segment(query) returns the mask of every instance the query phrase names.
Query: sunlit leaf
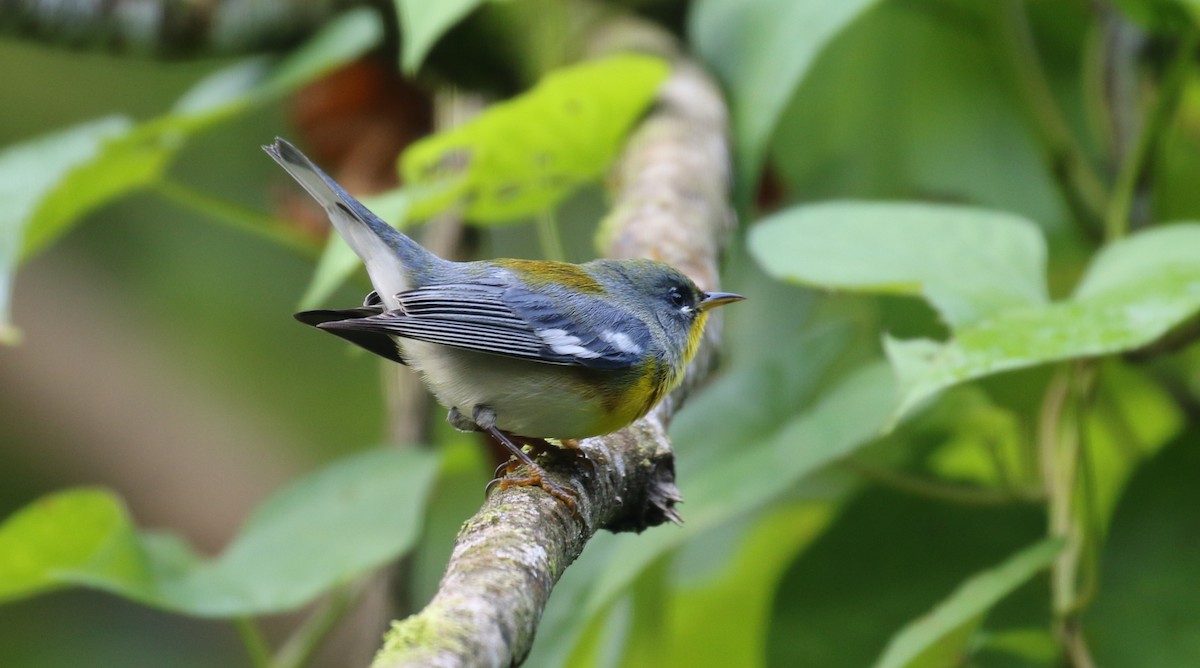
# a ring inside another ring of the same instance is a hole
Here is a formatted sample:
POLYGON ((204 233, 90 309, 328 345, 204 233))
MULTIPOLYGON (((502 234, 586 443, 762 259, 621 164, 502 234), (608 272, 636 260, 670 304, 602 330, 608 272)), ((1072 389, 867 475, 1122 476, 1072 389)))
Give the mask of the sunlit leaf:
POLYGON ((429 50, 444 33, 478 6, 484 0, 440 0, 433 2, 426 0, 393 0, 399 20, 403 38, 401 63, 406 72, 415 72, 420 66, 429 50))
POLYGON ((984 634, 979 643, 978 653, 991 652, 1000 653, 1019 658, 1034 665, 1043 666, 1052 665, 1058 653, 1058 646, 1049 629, 1035 628, 1024 628, 984 634))
POLYGON ((151 578, 148 565, 122 503, 111 493, 101 489, 82 488, 49 495, 32 503, 9 517, 0 527, 0 602, 8 602, 70 585, 64 573, 87 570, 125 581, 130 589, 143 596, 151 578))
POLYGON ((951 326, 956 328, 1001 310, 1046 303, 1045 244, 1036 225, 1018 216, 996 211, 958 206, 911 203, 836 202, 796 207, 770 217, 752 229, 749 248, 766 271, 779 278, 830 288, 924 296, 951 326))
POLYGON ((740 199, 747 202, 759 174, 769 141, 781 114, 816 59, 831 40, 865 11, 877 4, 878 0, 700 0, 690 11, 688 31, 690 40, 700 55, 716 72, 729 91, 740 199))
POLYGON ((1047 567, 1063 548, 1061 541, 1050 539, 1034 545, 1020 552, 995 568, 981 573, 969 579, 929 613, 911 623, 895 635, 876 664, 876 668, 948 668, 961 665, 970 637, 982 622, 988 611, 999 601, 1047 567))
POLYGON ((168 610, 202 616, 242 616, 280 612, 301 606, 322 592, 378 566, 409 549, 418 536, 425 502, 437 469, 437 459, 423 450, 377 449, 349 457, 282 490, 256 510, 228 548, 214 560, 202 559, 180 540, 159 534, 139 535, 118 499, 109 492, 94 490, 67 491, 33 503, 0 525, 0 601, 20 599, 62 586, 89 586, 168 610))
POLYGON ((929 412, 922 414, 927 419, 933 414, 944 419, 945 440, 931 455, 928 463, 931 469, 944 478, 1007 490, 1014 487, 1031 488, 1041 482, 1028 457, 1029 444, 1016 414, 991 402, 984 392, 973 386, 961 386, 943 396, 929 412))
POLYGON ((410 215, 421 220, 455 205, 461 206, 465 217, 476 222, 500 222, 529 216, 553 206, 582 184, 597 178, 614 158, 626 133, 654 99, 655 93, 669 71, 665 60, 627 53, 554 71, 528 92, 512 100, 494 105, 471 122, 412 144, 401 157, 401 170, 406 184, 441 188, 413 203, 410 215))
POLYGON ((1184 427, 1185 419, 1173 397, 1156 380, 1134 367, 1125 365, 1114 360, 1102 366, 1094 398, 1095 410, 1089 411, 1086 422, 1091 496, 1090 505, 1078 508, 1082 521, 1086 521, 1102 534, 1106 531, 1110 520, 1128 480, 1143 462, 1154 455, 1184 427))

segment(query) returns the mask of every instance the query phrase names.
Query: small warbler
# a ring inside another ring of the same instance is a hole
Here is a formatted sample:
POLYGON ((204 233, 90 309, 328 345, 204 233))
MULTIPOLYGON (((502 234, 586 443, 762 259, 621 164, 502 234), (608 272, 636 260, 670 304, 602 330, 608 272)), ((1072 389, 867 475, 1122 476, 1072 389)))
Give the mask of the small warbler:
POLYGON ((373 214, 287 141, 277 138, 274 145, 262 147, 324 208, 335 229, 364 262, 374 289, 359 309, 306 311, 295 316, 302 322, 319 327, 379 355, 414 368, 441 403, 450 409, 449 420, 455 428, 488 432, 528 468, 527 477, 501 480, 502 485, 537 485, 574 507, 570 492, 543 478, 543 471, 516 443, 545 448, 545 438, 571 440, 614 432, 643 416, 677 385, 697 349, 709 309, 744 299, 733 293, 701 291, 686 275, 666 264, 646 259, 596 260, 582 264, 514 259, 461 262, 444 261, 373 214))

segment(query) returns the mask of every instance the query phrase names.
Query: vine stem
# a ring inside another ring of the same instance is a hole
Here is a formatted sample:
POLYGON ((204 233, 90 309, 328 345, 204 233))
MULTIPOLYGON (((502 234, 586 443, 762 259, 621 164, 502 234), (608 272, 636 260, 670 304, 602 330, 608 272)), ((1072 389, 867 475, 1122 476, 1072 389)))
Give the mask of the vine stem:
POLYGON ((1190 28, 1177 47, 1175 54, 1164 75, 1152 109, 1137 138, 1130 155, 1122 164, 1115 183, 1107 211, 1105 225, 1105 239, 1109 242, 1122 238, 1128 233, 1133 219, 1135 201, 1139 188, 1144 185, 1163 136, 1175 116, 1200 37, 1200 30, 1190 28))
POLYGON ((1045 500, 1040 491, 1016 488, 995 490, 976 486, 947 483, 937 479, 910 475, 895 470, 873 465, 859 458, 852 457, 844 460, 844 465, 856 473, 872 481, 902 492, 938 501, 960 504, 989 506, 1036 502, 1045 500))
POLYGON ((1000 24, 1005 48, 1009 55, 1010 66, 1027 104, 1035 127, 1048 151, 1053 175, 1065 200, 1074 213, 1073 217, 1088 234, 1095 235, 1097 230, 1088 223, 1098 226, 1104 213, 1107 196, 1105 184, 1094 168, 1080 142, 1065 119, 1054 96, 1039 55, 1034 37, 1023 2, 1019 0, 1009 0, 1001 8, 1000 24))
POLYGON ((566 261, 566 254, 561 239, 556 218, 553 211, 548 210, 536 215, 536 225, 540 247, 545 258, 550 260, 561 261, 566 261))
POLYGON ((266 668, 298 668, 306 663, 338 621, 351 609, 373 578, 364 578, 353 584, 335 589, 321 606, 312 612, 279 649, 266 665, 266 668))
POLYGON ((1060 368, 1048 385, 1043 401, 1038 431, 1039 453, 1049 514, 1048 535, 1064 540, 1066 546, 1051 567, 1052 608, 1055 618, 1055 631, 1061 645, 1075 668, 1094 668, 1079 621, 1079 615, 1089 594, 1087 585, 1080 591, 1080 581, 1090 582, 1094 572, 1080 573, 1081 569, 1094 569, 1095 561, 1089 551, 1095 549, 1096 536, 1090 474, 1084 454, 1086 421, 1096 384, 1098 365, 1094 360, 1085 360, 1060 368), (1084 488, 1082 498, 1077 494, 1081 479, 1084 488), (1084 505, 1082 512, 1077 503, 1081 499, 1084 505), (1089 516, 1087 521, 1081 520, 1081 514, 1089 516))
POLYGON ((245 647, 253 665, 257 668, 270 668, 270 656, 267 643, 261 632, 251 618, 245 617, 236 617, 233 622, 245 647))
POLYGON ((232 228, 273 242, 290 249, 307 258, 317 260, 321 250, 316 240, 306 236, 277 219, 235 202, 193 189, 168 179, 161 179, 152 186, 153 192, 185 208, 206 214, 216 221, 223 223, 232 228))

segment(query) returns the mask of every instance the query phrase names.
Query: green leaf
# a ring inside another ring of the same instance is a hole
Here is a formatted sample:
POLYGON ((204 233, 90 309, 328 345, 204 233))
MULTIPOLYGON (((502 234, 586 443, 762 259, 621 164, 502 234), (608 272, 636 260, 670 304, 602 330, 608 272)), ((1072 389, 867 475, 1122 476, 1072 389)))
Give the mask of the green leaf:
POLYGON ((483 0, 439 0, 435 2, 424 0, 394 0, 397 15, 400 21, 400 28, 402 32, 402 56, 401 61, 404 71, 411 74, 418 69, 430 49, 443 34, 480 4, 483 0))
POLYGON ((1128 17, 1151 33, 1166 34, 1182 32, 1200 20, 1200 0, 1117 0, 1116 4, 1128 17))
POLYGON ((1184 427, 1186 421, 1174 397, 1155 379, 1139 369, 1114 359, 1109 361, 1101 368, 1093 401, 1096 409, 1088 411, 1086 418, 1086 439, 1090 472, 1090 503, 1076 506, 1081 520, 1102 534, 1107 531, 1109 522, 1128 481, 1138 467, 1155 454, 1184 427))
POLYGON ((763 221, 750 232, 750 250, 764 269, 775 277, 828 288, 924 296, 951 326, 957 328, 1003 309, 1044 304, 1047 299, 1044 279, 1046 248, 1037 226, 1021 217, 1006 213, 961 206, 908 203, 835 202, 790 208, 763 221))
POLYGON ((662 629, 653 628, 642 631, 660 634, 660 641, 667 644, 664 654, 673 666, 694 666, 713 665, 717 656, 721 666, 756 666, 763 654, 772 606, 779 580, 796 555, 818 538, 835 516, 831 504, 817 502, 790 503, 763 516, 739 545, 729 564, 718 577, 690 586, 675 586, 667 619, 669 626, 664 638, 662 629))
POLYGON ((955 388, 942 397, 920 420, 936 425, 941 442, 930 456, 928 462, 930 469, 943 478, 1009 491, 1015 489, 1034 489, 1042 482, 1028 460, 1029 445, 1018 415, 1014 411, 998 406, 977 386, 969 385, 955 388))
POLYGON ((138 535, 116 496, 99 490, 71 490, 34 503, 0 525, 0 602, 24 598, 58 586, 79 585, 101 589, 150 605, 187 614, 222 617, 276 613, 300 607, 324 591, 380 565, 409 549, 418 537, 423 508, 437 470, 437 458, 424 451, 387 448, 357 454, 297 482, 272 497, 255 512, 228 548, 217 559, 204 560, 177 538, 155 534, 138 535))
MULTIPOLYGON (((331 295, 361 265, 361 261, 340 235, 330 234, 312 279, 301 299, 299 308, 303 310, 315 308, 331 295)), ((389 192, 374 196, 361 198, 361 202, 369 209, 398 228, 403 228, 409 203, 412 199, 405 189, 396 189, 389 192)))
POLYGON ((28 220, 23 257, 31 256, 49 245, 83 219, 86 214, 123 195, 153 183, 161 177, 179 144, 164 137, 147 137, 134 130, 122 136, 106 141, 93 159, 79 164, 60 179, 52 191, 42 199, 34 216, 28 220))
POLYGON ((626 53, 554 71, 526 94, 492 107, 468 123, 412 144, 399 161, 406 185, 428 187, 433 194, 414 200, 409 216, 422 220, 452 206, 461 206, 465 217, 476 222, 500 222, 529 216, 552 207, 581 185, 597 178, 613 160, 628 130, 654 99, 657 90, 670 71, 665 60, 626 53))
POLYGON ((1083 613, 1083 624, 1088 634, 1088 644, 1097 666, 1129 666, 1167 668, 1192 665, 1200 654, 1200 598, 1195 596, 1196 566, 1200 561, 1200 515, 1200 486, 1196 486, 1196 471, 1200 470, 1200 430, 1193 420, 1191 427, 1136 472, 1113 518, 1112 525, 1098 558, 1101 565, 1095 599, 1083 613))
POLYGON ((943 344, 927 339, 899 340, 885 336, 885 350, 899 380, 900 400, 893 417, 901 417, 932 396, 953 385, 995 373, 1061 360, 1117 353, 1148 345, 1200 309, 1200 223, 1179 223, 1148 230, 1114 243, 1100 252, 1071 299, 1047 304, 1040 274, 1045 261, 1044 243, 1031 223, 1007 214, 962 207, 908 204, 870 204, 842 202, 792 208, 760 224, 751 234, 750 249, 766 270, 776 276, 827 287, 882 293, 920 294, 936 307, 953 329, 953 338, 943 344))
POLYGON ((678 529, 648 533, 620 543, 607 568, 599 574, 587 605, 591 615, 605 608, 656 559, 700 532, 762 506, 785 492, 805 476, 852 452, 872 439, 880 432, 894 400, 894 387, 891 376, 883 364, 871 364, 852 374, 807 411, 793 419, 764 443, 744 445, 736 458, 725 459, 720 466, 711 466, 680 482, 687 505, 687 523, 678 529))
POLYGON ((9 322, 9 305, 12 277, 18 262, 59 235, 79 216, 153 177, 161 166, 160 153, 123 142, 113 142, 129 132, 133 122, 122 116, 110 116, 7 148, 0 155, 0 201, 4 202, 0 215, 0 341, 13 340, 16 335, 9 322))
POLYGON ((19 144, 0 152, 0 200, 6 203, 0 217, 0 342, 13 341, 17 335, 9 323, 9 301, 16 264, 46 247, 80 221, 87 213, 125 194, 156 182, 189 135, 307 82, 362 54, 380 41, 383 32, 376 13, 364 8, 345 13, 273 68, 265 58, 248 59, 208 77, 183 97, 171 113, 135 126, 127 117, 111 116, 19 144))
POLYGON ((1009 309, 954 331, 955 337, 944 344, 926 340, 899 341, 887 338, 884 347, 897 373, 902 396, 896 415, 902 415, 927 398, 952 385, 999 372, 1060 360, 1119 353, 1147 345, 1200 310, 1200 263, 1186 261, 1188 253, 1200 258, 1200 223, 1183 223, 1148 230, 1113 244, 1099 255, 1072 299, 1045 306, 1009 309))
POLYGON ((179 99, 171 112, 146 123, 141 128, 145 133, 196 132, 296 89, 359 57, 377 46, 383 38, 383 28, 377 12, 367 8, 358 8, 345 12, 327 24, 302 45, 281 59, 254 57, 240 61, 203 79, 179 99))
MULTIPOLYGON (((923 195, 935 200, 998 208, 1020 214, 1048 229, 1064 230, 1071 222, 1044 154, 1044 145, 1029 122, 1024 97, 1013 93, 1013 79, 998 70, 996 31, 1003 4, 934 0, 927 11, 914 11, 905 2, 885 2, 865 14, 830 44, 787 105, 770 140, 767 159, 784 192, 801 194, 806 202, 839 199, 885 200, 923 195)), ((1087 23, 1081 19, 1035 27, 1044 54, 1074 52, 1082 48, 1076 30, 1087 23)), ((1077 74, 1072 60, 1071 74, 1054 67, 1062 58, 1046 62, 1055 83, 1077 74)), ((1068 13, 1078 8, 1060 7, 1057 11, 1068 13)))
POLYGON ((46 592, 66 586, 63 573, 85 569, 103 571, 111 577, 124 578, 132 589, 143 591, 148 577, 147 567, 121 501, 107 491, 93 488, 81 488, 49 495, 14 513, 0 527, 0 603, 46 592))
POLYGON ((345 12, 327 24, 300 47, 286 56, 274 70, 266 84, 264 92, 273 95, 283 94, 319 78, 329 72, 360 57, 380 44, 384 35, 383 25, 378 12, 368 7, 359 7, 345 12))
POLYGON ((718 74, 730 96, 739 200, 746 202, 754 188, 769 141, 781 114, 820 53, 837 35, 858 17, 876 4, 878 0, 701 0, 694 5, 688 24, 689 39, 700 55, 718 74))
POLYGON ((997 603, 1049 565, 1063 548, 1062 541, 1052 539, 1040 542, 1020 552, 993 569, 977 574, 966 581, 954 592, 926 615, 909 624, 894 636, 875 665, 879 668, 928 668, 949 667, 961 665, 970 637, 980 625, 987 612, 997 603))

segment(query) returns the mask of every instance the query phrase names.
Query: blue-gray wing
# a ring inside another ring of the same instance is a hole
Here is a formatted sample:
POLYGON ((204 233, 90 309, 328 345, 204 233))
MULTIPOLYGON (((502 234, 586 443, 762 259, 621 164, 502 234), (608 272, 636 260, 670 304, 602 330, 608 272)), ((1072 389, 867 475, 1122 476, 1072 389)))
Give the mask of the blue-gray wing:
POLYGON ((589 295, 572 295, 565 299, 552 300, 544 294, 498 281, 426 286, 397 294, 400 308, 368 317, 325 323, 321 327, 378 331, 404 338, 552 364, 573 365, 610 369, 631 367, 639 361, 649 338, 646 326, 639 321, 589 295))

